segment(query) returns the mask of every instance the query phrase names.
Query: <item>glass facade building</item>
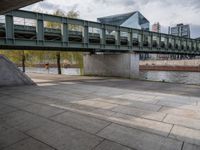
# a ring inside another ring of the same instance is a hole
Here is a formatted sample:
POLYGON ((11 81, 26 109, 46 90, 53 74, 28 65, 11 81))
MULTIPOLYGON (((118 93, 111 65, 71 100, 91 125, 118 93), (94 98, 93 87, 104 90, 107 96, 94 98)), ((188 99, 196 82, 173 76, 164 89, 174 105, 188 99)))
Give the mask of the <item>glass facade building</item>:
POLYGON ((137 11, 135 12, 134 12, 123 14, 116 15, 110 16, 99 18, 96 20, 101 23, 114 25, 126 27, 138 29, 144 30, 148 30, 149 32, 150 25, 149 21, 139 12, 137 11))
MULTIPOLYGON (((98 17, 97 21, 104 24, 108 24, 113 25, 125 27, 137 29, 149 31, 150 29, 150 22, 138 11, 134 11, 136 12, 131 12, 129 13, 116 15, 110 16, 99 18, 98 17)), ((140 54, 140 59, 143 60, 149 58, 149 54, 140 54)), ((111 31, 110 33, 112 33, 111 31)))

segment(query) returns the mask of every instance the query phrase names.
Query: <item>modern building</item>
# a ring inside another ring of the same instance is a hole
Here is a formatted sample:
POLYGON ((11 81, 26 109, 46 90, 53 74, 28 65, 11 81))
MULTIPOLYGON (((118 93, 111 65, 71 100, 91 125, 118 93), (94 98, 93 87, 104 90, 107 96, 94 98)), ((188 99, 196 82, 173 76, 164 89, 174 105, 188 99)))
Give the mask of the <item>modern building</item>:
POLYGON ((116 15, 110 16, 99 18, 96 20, 101 23, 114 25, 126 27, 138 29, 144 30, 148 30, 149 31, 150 24, 148 20, 138 11, 134 11, 136 12, 131 12, 129 13, 116 15))
POLYGON ((152 26, 152 31, 155 32, 160 33, 161 30, 161 26, 159 22, 158 23, 154 23, 152 26))
MULTIPOLYGON (((97 21, 104 24, 108 24, 112 25, 121 26, 125 27, 138 29, 143 30, 149 31, 150 29, 150 22, 138 11, 134 11, 136 12, 124 13, 126 14, 121 14, 110 16, 99 18, 98 17, 97 21)), ((140 59, 145 59, 149 58, 149 54, 140 54, 140 59)))
POLYGON ((190 32, 191 34, 190 30, 190 26, 188 25, 181 24, 177 24, 177 26, 176 27, 172 27, 171 30, 171 34, 177 36, 183 37, 190 38, 190 32))
MULTIPOLYGON (((155 23, 152 25, 152 31, 158 33, 160 33, 161 29, 161 26, 159 22, 155 23)), ((161 54, 149 54, 151 60, 152 59, 159 59, 164 56, 161 54)))
MULTIPOLYGON (((179 36, 181 37, 190 38, 191 36, 190 37, 191 32, 190 31, 190 27, 189 25, 185 25, 182 23, 178 24, 176 25, 178 26, 172 27, 171 28, 171 35, 179 36)), ((189 56, 177 55, 170 55, 170 58, 173 59, 187 59, 191 58, 189 56)))

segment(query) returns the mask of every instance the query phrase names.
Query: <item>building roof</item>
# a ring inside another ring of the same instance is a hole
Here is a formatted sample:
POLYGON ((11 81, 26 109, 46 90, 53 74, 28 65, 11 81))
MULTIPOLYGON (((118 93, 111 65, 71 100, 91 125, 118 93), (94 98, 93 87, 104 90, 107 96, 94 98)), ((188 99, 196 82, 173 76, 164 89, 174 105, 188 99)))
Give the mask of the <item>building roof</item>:
POLYGON ((43 0, 0 0, 0 14, 3 14, 7 12, 12 10, 21 8, 37 2, 41 1, 43 0))
POLYGON ((110 24, 120 26, 122 24, 129 18, 137 12, 131 12, 129 13, 121 14, 109 16, 96 19, 100 22, 106 24, 110 24))
POLYGON ((135 11, 133 12, 122 14, 114 15, 100 18, 96 19, 100 22, 106 24, 116 25, 119 26, 121 25, 126 21, 132 16, 137 13, 139 14, 139 24, 141 25, 146 23, 150 23, 149 22, 139 11, 135 11))
POLYGON ((142 24, 149 23, 149 22, 139 11, 139 24, 141 25, 142 24))

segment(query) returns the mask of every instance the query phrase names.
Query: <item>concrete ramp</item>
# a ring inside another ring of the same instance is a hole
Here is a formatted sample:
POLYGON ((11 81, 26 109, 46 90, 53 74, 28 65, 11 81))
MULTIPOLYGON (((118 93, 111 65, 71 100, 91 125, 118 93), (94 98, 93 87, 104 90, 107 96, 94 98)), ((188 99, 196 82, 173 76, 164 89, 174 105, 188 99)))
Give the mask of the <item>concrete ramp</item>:
POLYGON ((0 55, 0 87, 5 86, 12 86, 29 85, 34 85, 35 83, 25 74, 13 63, 5 57, 2 55, 0 55))

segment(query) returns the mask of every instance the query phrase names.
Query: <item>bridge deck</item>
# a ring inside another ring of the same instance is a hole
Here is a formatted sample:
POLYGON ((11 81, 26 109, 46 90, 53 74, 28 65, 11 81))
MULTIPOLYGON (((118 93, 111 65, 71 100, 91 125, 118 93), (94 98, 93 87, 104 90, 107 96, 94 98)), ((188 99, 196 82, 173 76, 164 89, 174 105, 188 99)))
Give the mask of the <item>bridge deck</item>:
POLYGON ((97 51, 106 52, 127 52, 150 53, 158 53, 187 55, 200 55, 200 42, 199 40, 184 38, 179 37, 170 35, 151 32, 134 29, 123 27, 116 26, 103 24, 95 22, 88 21, 76 19, 72 19, 68 18, 39 13, 24 11, 13 11, 5 15, 5 24, 0 24, 0 49, 15 49, 38 50, 51 50, 78 51, 99 52, 97 51), (15 18, 25 18, 33 21, 35 25, 20 25, 15 22, 15 18), (48 27, 48 22, 56 24, 56 28, 48 27))

